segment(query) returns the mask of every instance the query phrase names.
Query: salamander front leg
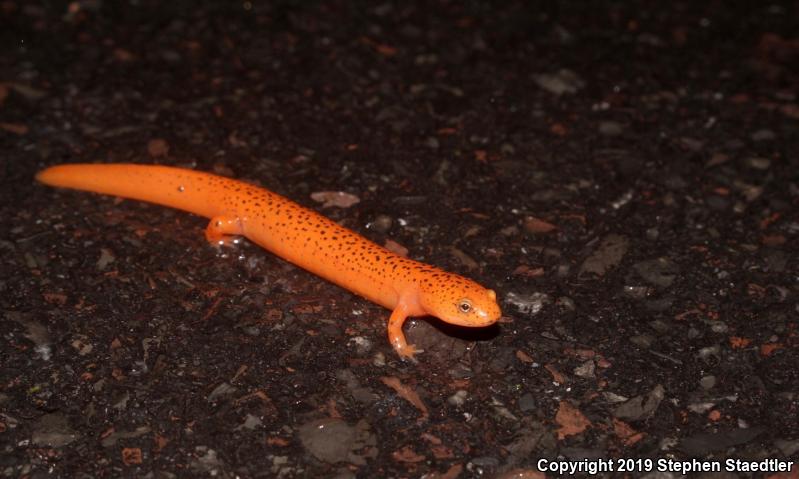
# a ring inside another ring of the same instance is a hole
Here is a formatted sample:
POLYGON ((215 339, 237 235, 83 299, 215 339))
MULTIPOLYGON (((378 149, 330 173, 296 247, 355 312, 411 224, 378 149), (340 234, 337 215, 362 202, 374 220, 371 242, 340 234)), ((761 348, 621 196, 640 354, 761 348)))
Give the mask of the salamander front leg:
POLYGON ((408 316, 407 307, 401 303, 396 306, 389 319, 388 324, 388 338, 390 343, 402 359, 407 359, 415 363, 414 354, 423 352, 423 350, 416 349, 413 345, 409 345, 406 340, 402 330, 403 325, 408 316))
POLYGON ((205 231, 206 238, 214 247, 227 246, 231 246, 237 241, 236 237, 244 235, 244 232, 240 218, 235 216, 216 216, 211 219, 205 231))

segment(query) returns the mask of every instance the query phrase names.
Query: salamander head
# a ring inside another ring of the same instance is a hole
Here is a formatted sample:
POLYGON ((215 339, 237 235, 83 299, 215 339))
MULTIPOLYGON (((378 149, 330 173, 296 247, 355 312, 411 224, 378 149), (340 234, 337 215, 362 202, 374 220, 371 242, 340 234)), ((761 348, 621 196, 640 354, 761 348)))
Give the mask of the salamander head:
POLYGON ((430 282, 424 282, 420 293, 419 302, 427 314, 437 317, 446 322, 462 326, 475 327, 487 326, 496 322, 501 316, 501 311, 497 303, 495 291, 484 288, 475 282, 461 276, 449 273, 440 273, 436 276, 429 278, 430 282))

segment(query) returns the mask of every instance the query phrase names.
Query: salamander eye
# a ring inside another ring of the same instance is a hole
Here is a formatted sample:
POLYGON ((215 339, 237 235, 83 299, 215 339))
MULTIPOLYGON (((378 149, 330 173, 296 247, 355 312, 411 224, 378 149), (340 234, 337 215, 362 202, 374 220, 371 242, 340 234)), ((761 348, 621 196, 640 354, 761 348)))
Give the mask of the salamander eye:
POLYGON ((470 301, 466 299, 463 299, 459 301, 457 306, 459 310, 463 313, 469 313, 472 309, 472 305, 470 301))

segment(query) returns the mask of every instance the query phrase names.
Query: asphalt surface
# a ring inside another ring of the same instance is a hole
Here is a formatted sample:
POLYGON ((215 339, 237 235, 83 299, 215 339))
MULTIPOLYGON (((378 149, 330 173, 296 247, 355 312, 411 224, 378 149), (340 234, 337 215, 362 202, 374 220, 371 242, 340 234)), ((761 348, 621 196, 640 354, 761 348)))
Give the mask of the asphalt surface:
POLYGON ((587 477, 680 477, 683 472, 717 468, 691 477, 798 477, 799 418, 799 3, 643 2, 191 2, 5 1, 0 4, 0 312, 0 477, 462 477, 554 477, 577 469, 587 477), (410 257, 471 277, 498 292, 504 320, 494 327, 472 331, 428 318, 408 321, 405 334, 424 351, 417 364, 400 361, 384 337, 388 311, 287 263, 247 241, 220 252, 204 241, 205 219, 157 206, 42 186, 32 178, 43 167, 70 162, 137 162, 182 166, 242 179, 278 192, 410 257), (318 193, 345 192, 358 202, 324 206, 318 193))

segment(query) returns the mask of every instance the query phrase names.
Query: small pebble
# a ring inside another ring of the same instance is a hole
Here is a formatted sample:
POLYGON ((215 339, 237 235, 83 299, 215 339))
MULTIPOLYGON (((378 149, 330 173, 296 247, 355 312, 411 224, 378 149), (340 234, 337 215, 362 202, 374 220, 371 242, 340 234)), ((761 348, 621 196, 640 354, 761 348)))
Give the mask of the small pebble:
POLYGON ((755 169, 761 170, 765 170, 769 168, 772 162, 767 158, 761 157, 751 157, 746 159, 746 163, 751 167, 755 169))
POLYGON ((393 225, 393 220, 390 216, 381 214, 376 217, 374 221, 367 226, 369 228, 379 233, 385 234, 390 230, 393 225))
POLYGON ((617 136, 623 133, 623 127, 620 123, 612 121, 604 121, 599 124, 599 133, 605 136, 617 136))
POLYGON ((464 390, 458 390, 446 400, 450 405, 458 407, 463 405, 468 397, 469 393, 464 390))
POLYGON ((752 140, 756 142, 773 140, 777 137, 773 131, 766 129, 762 129, 755 132, 751 135, 752 140))
POLYGON ((704 376, 700 379, 699 383, 701 388, 706 390, 710 390, 711 389, 715 386, 716 382, 716 377, 712 375, 707 375, 709 376, 704 376))

